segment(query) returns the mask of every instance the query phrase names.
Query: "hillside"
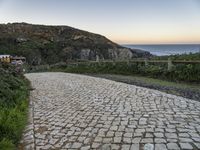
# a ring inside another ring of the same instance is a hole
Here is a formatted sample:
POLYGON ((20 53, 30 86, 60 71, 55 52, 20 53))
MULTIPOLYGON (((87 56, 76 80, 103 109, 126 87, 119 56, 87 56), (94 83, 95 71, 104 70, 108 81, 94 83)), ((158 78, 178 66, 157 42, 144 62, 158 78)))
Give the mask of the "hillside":
POLYGON ((24 23, 16 23, 8 24, 0 24, 0 54, 22 55, 26 57, 29 64, 35 64, 33 65, 44 64, 51 64, 63 61, 70 60, 75 60, 79 59, 88 60, 95 60, 98 56, 100 60, 101 59, 130 59, 136 57, 148 57, 152 55, 148 52, 139 50, 129 49, 121 46, 111 41, 105 37, 100 35, 84 31, 70 27, 66 26, 55 26, 35 25, 24 23))

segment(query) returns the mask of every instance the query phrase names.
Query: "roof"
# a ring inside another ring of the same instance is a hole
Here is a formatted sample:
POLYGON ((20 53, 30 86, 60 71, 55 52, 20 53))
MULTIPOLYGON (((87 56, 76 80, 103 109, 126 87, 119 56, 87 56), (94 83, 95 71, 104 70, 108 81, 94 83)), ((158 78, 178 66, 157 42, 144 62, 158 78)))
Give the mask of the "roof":
POLYGON ((20 57, 17 56, 12 58, 13 59, 27 59, 25 57, 21 57, 20 55, 20 57))
POLYGON ((0 55, 0 58, 11 57, 11 55, 0 55))

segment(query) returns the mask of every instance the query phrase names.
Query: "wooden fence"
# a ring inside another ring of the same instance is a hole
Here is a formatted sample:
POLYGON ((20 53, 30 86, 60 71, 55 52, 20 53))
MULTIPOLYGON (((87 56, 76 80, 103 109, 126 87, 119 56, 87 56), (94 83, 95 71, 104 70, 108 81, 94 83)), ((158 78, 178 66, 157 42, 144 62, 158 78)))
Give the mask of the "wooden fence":
POLYGON ((170 60, 172 59, 164 60, 153 60, 143 59, 137 60, 137 59, 135 60, 104 60, 98 61, 100 60, 96 61, 81 61, 71 62, 67 62, 67 64, 75 64, 79 65, 77 64, 93 63, 101 63, 99 64, 106 63, 128 63, 126 64, 133 63, 143 63, 146 65, 144 66, 148 66, 151 63, 166 63, 168 67, 169 72, 172 68, 174 64, 199 64, 200 66, 200 60, 170 60))

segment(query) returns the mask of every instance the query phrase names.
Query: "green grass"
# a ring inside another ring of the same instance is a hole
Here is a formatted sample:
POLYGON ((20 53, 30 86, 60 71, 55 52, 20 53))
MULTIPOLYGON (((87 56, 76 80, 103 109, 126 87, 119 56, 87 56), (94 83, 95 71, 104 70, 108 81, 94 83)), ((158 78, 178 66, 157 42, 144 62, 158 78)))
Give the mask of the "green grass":
POLYGON ((12 150, 16 149, 16 147, 11 140, 4 138, 4 139, 0 141, 0 149, 5 150, 12 150))
POLYGON ((111 74, 113 75, 105 74, 100 74, 96 75, 93 76, 95 76, 108 78, 118 81, 116 80, 120 81, 120 80, 122 81, 135 82, 133 81, 143 83, 145 84, 156 85, 167 87, 173 87, 181 89, 187 89, 196 90, 200 92, 200 85, 198 84, 182 83, 173 82, 157 79, 152 78, 148 77, 134 76, 127 75, 129 76, 121 75, 117 75, 111 74))
POLYGON ((179 83, 161 80, 159 79, 155 79, 147 77, 135 76, 125 75, 107 74, 85 74, 91 76, 103 78, 115 81, 120 82, 126 83, 142 87, 144 87, 161 91, 166 93, 175 95, 180 96, 198 101, 200 100, 200 84, 199 84, 179 83))
POLYGON ((28 93, 29 82, 21 75, 15 74, 15 73, 11 71, 10 66, 0 66, 1 71, 0 76, 0 129, 0 149, 14 149, 16 148, 21 137, 22 132, 26 124, 27 119, 28 105, 28 101, 29 91, 28 93))

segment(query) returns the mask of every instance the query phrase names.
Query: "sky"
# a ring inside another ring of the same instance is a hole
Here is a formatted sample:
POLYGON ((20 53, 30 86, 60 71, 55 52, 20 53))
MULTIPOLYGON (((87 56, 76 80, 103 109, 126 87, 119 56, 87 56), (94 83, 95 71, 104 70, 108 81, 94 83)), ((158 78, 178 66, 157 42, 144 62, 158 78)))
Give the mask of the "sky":
POLYGON ((164 44, 173 43, 171 44, 180 43, 200 43, 200 0, 0 0, 0 23, 26 22, 34 24, 57 25, 66 25, 96 33, 103 35, 115 42, 121 44, 164 44))

